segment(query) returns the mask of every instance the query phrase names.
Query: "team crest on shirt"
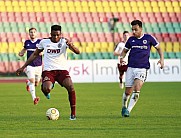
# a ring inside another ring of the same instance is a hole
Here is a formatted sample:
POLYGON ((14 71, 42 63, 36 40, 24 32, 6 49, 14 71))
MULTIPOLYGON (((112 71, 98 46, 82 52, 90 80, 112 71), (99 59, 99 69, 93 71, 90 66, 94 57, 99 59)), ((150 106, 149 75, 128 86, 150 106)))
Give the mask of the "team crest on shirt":
POLYGON ((143 40, 143 44, 147 44, 147 40, 143 40))
POLYGON ((51 79, 49 77, 45 76, 43 80, 43 83, 45 81, 49 81, 51 79))
POLYGON ((60 42, 58 45, 58 48, 61 48, 62 46, 62 44, 60 42))

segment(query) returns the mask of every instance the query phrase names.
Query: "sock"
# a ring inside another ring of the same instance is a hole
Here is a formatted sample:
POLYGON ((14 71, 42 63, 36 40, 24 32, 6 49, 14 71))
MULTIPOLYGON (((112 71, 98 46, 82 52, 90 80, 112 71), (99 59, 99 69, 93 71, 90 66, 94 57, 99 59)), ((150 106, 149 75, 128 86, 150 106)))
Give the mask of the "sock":
POLYGON ((133 92, 131 97, 130 100, 128 108, 128 111, 131 112, 131 111, 137 102, 139 98, 139 95, 140 91, 137 91, 133 92))
POLYGON ((30 84, 30 81, 28 80, 27 79, 26 83, 29 87, 30 84))
POLYGON ((35 87, 34 83, 29 82, 31 83, 29 85, 30 90, 30 94, 31 94, 33 101, 36 97, 35 92, 35 87))
POLYGON ((71 111, 71 115, 76 115, 76 96, 75 91, 70 92, 68 93, 69 95, 69 99, 71 111))
POLYGON ((124 91, 122 99, 122 107, 126 107, 127 109, 127 105, 130 95, 126 95, 124 91))

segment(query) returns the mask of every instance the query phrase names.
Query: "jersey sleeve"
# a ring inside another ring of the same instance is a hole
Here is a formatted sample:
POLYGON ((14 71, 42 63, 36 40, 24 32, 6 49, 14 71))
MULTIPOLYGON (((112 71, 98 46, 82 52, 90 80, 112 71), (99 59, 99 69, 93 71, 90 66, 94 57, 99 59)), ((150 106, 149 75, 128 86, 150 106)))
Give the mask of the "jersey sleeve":
POLYGON ((27 49, 27 39, 24 43, 23 47, 26 49, 27 49))
POLYGON ((150 41, 152 46, 156 47, 160 44, 159 43, 155 37, 151 35, 150 36, 150 41))
POLYGON ((43 40, 41 40, 37 47, 37 48, 41 50, 44 49, 43 44, 43 40))
POLYGON ((115 46, 114 51, 114 52, 118 52, 119 50, 119 43, 115 46))
POLYGON ((131 38, 129 38, 126 43, 125 46, 125 48, 129 50, 131 48, 130 41, 131 43, 131 38))
POLYGON ((67 49, 68 47, 69 49, 69 47, 66 42, 67 41, 64 37, 63 39, 63 43, 65 43, 67 49))

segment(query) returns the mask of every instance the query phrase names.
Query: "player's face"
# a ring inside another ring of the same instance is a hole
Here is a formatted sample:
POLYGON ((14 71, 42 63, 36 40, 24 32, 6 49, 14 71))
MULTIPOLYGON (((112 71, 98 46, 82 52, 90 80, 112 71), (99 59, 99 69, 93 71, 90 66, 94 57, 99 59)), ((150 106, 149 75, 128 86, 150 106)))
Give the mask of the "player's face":
POLYGON ((34 29, 33 29, 29 31, 29 35, 32 40, 36 38, 37 34, 36 30, 34 29))
POLYGON ((142 29, 143 28, 139 27, 139 25, 133 25, 132 28, 133 36, 137 37, 135 38, 140 38, 142 34, 142 29))
POLYGON ((123 37, 124 41, 127 41, 130 35, 128 34, 130 33, 127 33, 123 34, 123 37))
POLYGON ((61 38, 61 32, 59 31, 51 31, 51 41, 55 43, 59 42, 59 41, 61 38))

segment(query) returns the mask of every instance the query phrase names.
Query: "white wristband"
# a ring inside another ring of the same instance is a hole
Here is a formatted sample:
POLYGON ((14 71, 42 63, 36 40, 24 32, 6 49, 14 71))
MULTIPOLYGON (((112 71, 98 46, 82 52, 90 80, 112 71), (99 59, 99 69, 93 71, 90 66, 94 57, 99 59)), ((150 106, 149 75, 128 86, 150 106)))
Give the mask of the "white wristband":
POLYGON ((123 59, 123 56, 120 56, 120 59, 123 59))

